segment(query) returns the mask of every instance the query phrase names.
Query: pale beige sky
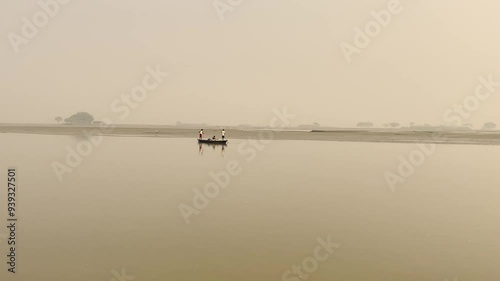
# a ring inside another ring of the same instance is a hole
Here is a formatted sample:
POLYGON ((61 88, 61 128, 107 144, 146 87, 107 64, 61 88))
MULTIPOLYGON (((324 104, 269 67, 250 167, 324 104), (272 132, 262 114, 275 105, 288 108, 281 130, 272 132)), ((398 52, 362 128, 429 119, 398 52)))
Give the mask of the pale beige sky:
MULTIPOLYGON (((370 12, 385 9, 390 1, 382 0, 339 1, 335 0, 243 0, 220 20, 211 0, 148 0, 142 1, 120 0, 71 1, 62 7, 29 42, 19 46, 20 52, 16 54, 8 38, 10 31, 22 36, 23 17, 31 18, 41 10, 36 1, 4 1, 0 2, 1 33, 4 39, 0 42, 0 122, 52 122, 55 115, 66 117, 77 111, 88 111, 98 119, 109 118, 118 123, 172 124, 177 121, 231 125, 243 123, 266 124, 272 114, 272 109, 285 107, 297 116, 294 124, 318 122, 323 125, 349 126, 361 121, 371 121, 379 124, 393 121, 440 124, 445 123, 442 116, 447 109, 474 93, 479 77, 492 75, 494 80, 500 81, 500 41, 497 36, 500 26, 500 2, 492 0, 464 1, 436 0, 400 0, 402 12, 392 16, 391 20, 361 53, 352 57, 352 63, 347 62, 339 46, 343 42, 354 44, 355 27, 364 28, 373 18, 370 12), (142 83, 146 67, 158 65, 171 74, 123 120, 110 108, 113 101, 142 83)), ((500 122, 500 87, 498 93, 483 101, 465 122, 479 125, 487 121, 500 122)))

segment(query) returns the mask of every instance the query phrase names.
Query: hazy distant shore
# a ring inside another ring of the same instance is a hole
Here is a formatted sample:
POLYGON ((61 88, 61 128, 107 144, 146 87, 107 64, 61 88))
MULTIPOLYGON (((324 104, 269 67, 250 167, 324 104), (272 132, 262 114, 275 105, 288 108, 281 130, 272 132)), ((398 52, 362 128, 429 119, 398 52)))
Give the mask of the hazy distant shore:
MULTIPOLYGON (((500 131, 414 131, 401 129, 397 130, 383 129, 346 129, 324 130, 291 130, 286 130, 273 131, 273 137, 277 140, 304 140, 327 141, 358 142, 416 143, 470 144, 483 145, 500 145, 500 131)), ((176 126, 140 125, 117 125, 113 130, 103 135, 121 137, 156 137, 197 139, 199 128, 180 128, 176 126)), ((55 135, 82 135, 84 130, 102 133, 100 126, 86 126, 39 124, 0 124, 0 133, 55 135)), ((262 129, 246 129, 226 127, 226 135, 228 139, 237 139, 258 138, 262 131, 270 131, 262 129)), ((219 129, 207 127, 204 135, 209 138, 213 135, 220 137, 219 129)))

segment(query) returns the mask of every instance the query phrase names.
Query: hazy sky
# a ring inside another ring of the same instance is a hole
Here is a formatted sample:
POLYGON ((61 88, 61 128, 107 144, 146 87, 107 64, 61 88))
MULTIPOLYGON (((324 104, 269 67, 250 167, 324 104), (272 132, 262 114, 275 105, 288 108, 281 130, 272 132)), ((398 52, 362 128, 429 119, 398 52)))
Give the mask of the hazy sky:
MULTIPOLYGON (((88 111, 98 119, 109 118, 121 123, 173 124, 177 121, 231 125, 240 123, 267 124, 273 109, 285 106, 296 115, 295 124, 318 122, 323 125, 350 126, 360 121, 443 124, 443 112, 473 94, 481 76, 493 75, 494 80, 500 81, 500 40, 497 35, 500 28, 500 2, 493 0, 466 1, 462 0, 401 0, 402 13, 392 15, 392 19, 349 64, 339 47, 342 42, 354 45, 355 27, 364 28, 373 18, 370 12, 386 9, 390 0, 243 0, 220 20, 211 0, 95 0, 91 1, 73 0, 63 6, 29 42, 19 46, 20 52, 16 54, 8 37, 9 31, 22 36, 23 16, 31 20, 33 15, 42 10, 35 0, 14 1, 0 0, 1 33, 4 39, 0 43, 0 122, 52 122, 55 116, 67 117, 78 111, 88 111), (170 74, 124 121, 110 109, 113 101, 142 83, 147 66, 157 66, 170 74)), ((500 122, 500 87, 498 93, 481 102, 477 110, 465 121, 479 125, 486 121, 500 122)))

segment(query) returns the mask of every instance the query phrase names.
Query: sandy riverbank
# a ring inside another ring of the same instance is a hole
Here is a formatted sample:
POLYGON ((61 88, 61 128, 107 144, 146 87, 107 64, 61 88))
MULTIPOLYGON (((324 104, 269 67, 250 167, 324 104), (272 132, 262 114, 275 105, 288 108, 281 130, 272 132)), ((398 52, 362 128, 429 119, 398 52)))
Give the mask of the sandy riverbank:
MULTIPOLYGON (((500 145, 500 131, 462 131, 434 132, 373 129, 375 130, 345 129, 343 130, 313 131, 299 131, 289 130, 273 131, 273 137, 277 140, 304 140, 327 141, 360 142, 416 143, 472 144, 483 145, 500 145)), ((104 135, 118 137, 157 137, 180 138, 197 138, 199 129, 181 128, 173 126, 135 125, 117 125, 114 129, 105 131, 104 135)), ((82 135, 84 131, 92 131, 96 133, 103 133, 99 126, 78 126, 34 124, 0 124, 0 133, 34 134, 57 135, 82 135)), ((226 128, 226 134, 228 139, 238 139, 257 138, 260 134, 264 134, 265 130, 246 130, 226 128)), ((205 135, 208 137, 214 135, 219 137, 220 133, 218 129, 205 129, 205 135)))

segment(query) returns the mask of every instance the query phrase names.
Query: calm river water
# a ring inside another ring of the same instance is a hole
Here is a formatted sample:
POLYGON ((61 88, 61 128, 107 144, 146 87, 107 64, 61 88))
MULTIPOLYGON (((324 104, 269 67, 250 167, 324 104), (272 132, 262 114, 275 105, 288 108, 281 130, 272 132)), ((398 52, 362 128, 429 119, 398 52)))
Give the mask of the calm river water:
POLYGON ((228 147, 199 146, 194 139, 107 137, 69 173, 64 174, 61 183, 51 165, 56 161, 66 165, 67 147, 75 148, 81 139, 75 137, 1 134, 0 160, 2 189, 0 200, 6 203, 7 167, 17 167, 18 173, 17 274, 7 273, 6 206, 1 204, 0 252, 3 257, 0 280, 74 281, 173 280, 180 281, 313 280, 385 281, 498 280, 500 253, 500 146, 438 145, 434 154, 426 159, 404 183, 398 183, 393 193, 383 175, 388 171, 397 172, 401 156, 406 157, 418 147, 412 144, 350 143, 303 141, 275 141, 254 146, 244 140, 230 140, 228 147), (229 175, 219 178, 230 182, 222 189, 210 174, 229 175), (326 240, 336 244, 335 249, 322 246, 326 240), (206 198, 204 189, 207 184, 213 188, 206 198))

